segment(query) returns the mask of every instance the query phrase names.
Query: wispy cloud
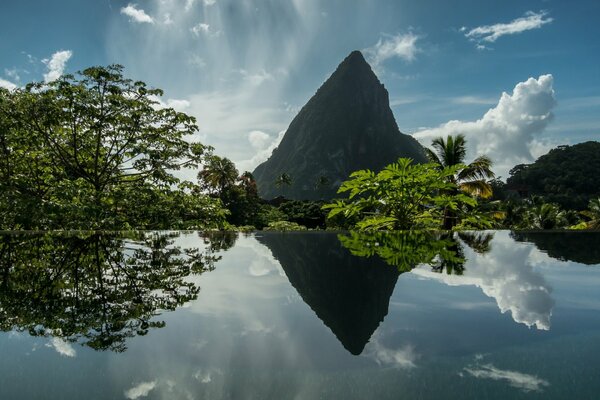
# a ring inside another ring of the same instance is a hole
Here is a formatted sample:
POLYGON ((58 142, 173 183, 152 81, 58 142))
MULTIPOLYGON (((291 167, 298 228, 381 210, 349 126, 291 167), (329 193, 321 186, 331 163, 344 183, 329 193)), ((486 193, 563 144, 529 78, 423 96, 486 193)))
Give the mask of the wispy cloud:
POLYGON ((483 117, 476 121, 469 122, 454 120, 446 123, 438 127, 417 132, 414 136, 424 145, 429 146, 432 138, 463 133, 468 141, 470 150, 469 157, 477 155, 489 155, 495 163, 495 169, 498 175, 506 176, 507 170, 518 163, 529 162, 533 160, 531 149, 541 134, 553 119, 553 110, 556 104, 553 87, 553 75, 542 75, 538 79, 532 78, 517 84, 513 90, 512 94, 503 93, 496 106, 488 110, 483 117))
POLYGON ((142 9, 136 8, 137 4, 129 4, 125 7, 121 8, 120 13, 129 16, 131 21, 138 23, 147 23, 154 24, 154 19, 150 16, 142 9))
POLYGON ((538 392, 543 390, 543 388, 549 386, 549 382, 536 376, 515 371, 508 370, 504 370, 497 368, 491 364, 487 364, 470 368, 463 368, 467 373, 476 378, 506 381, 511 386, 522 390, 526 392, 534 391, 538 392))
POLYGON ((521 33, 529 30, 538 29, 547 24, 552 22, 553 18, 549 17, 546 11, 535 12, 529 11, 522 17, 516 19, 508 23, 499 23, 491 25, 480 26, 469 30, 465 27, 461 27, 461 32, 465 32, 465 37, 477 43, 477 49, 483 49, 488 48, 481 42, 489 43, 493 43, 499 38, 506 35, 512 35, 521 33))
POLYGON ((201 22, 192 27, 190 30, 194 35, 198 37, 202 35, 211 36, 211 37, 220 36, 221 32, 222 31, 218 30, 214 31, 208 23, 201 22))
POLYGON ((143 382, 131 388, 125 392, 125 396, 129 399, 134 400, 142 397, 146 397, 156 387, 157 381, 152 381, 150 382, 143 382))
POLYGON ((0 87, 3 88, 10 90, 13 90, 17 88, 17 85, 7 80, 0 78, 0 87))
POLYGON ((44 81, 49 82, 53 81, 59 78, 63 73, 65 68, 68 61, 72 56, 72 51, 68 50, 61 50, 63 51, 58 51, 53 54, 50 59, 45 59, 41 61, 46 65, 47 71, 44 75, 44 81))
POLYGON ((365 49, 365 53, 369 61, 375 69, 388 59, 395 58, 399 58, 409 62, 414 61, 417 54, 421 51, 417 46, 417 42, 420 38, 420 36, 410 32, 403 34, 399 34, 382 38, 372 47, 365 49))

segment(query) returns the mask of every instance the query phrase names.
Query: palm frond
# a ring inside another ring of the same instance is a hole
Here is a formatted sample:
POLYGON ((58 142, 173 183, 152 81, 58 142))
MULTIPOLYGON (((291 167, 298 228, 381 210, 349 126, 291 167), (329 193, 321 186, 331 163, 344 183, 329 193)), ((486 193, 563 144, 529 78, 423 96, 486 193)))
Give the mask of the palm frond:
POLYGON ((460 183, 460 189, 465 192, 473 196, 484 198, 488 198, 492 196, 493 192, 492 188, 490 184, 484 180, 471 180, 473 181, 468 181, 460 183))
POLYGON ((437 164, 442 167, 444 166, 442 162, 438 156, 435 152, 428 148, 425 148, 425 151, 426 155, 430 162, 437 164))
POLYGON ((485 156, 478 157, 472 162, 465 167, 458 175, 458 179, 463 181, 474 180, 490 179, 495 177, 494 173, 491 169, 493 162, 489 157, 485 156))

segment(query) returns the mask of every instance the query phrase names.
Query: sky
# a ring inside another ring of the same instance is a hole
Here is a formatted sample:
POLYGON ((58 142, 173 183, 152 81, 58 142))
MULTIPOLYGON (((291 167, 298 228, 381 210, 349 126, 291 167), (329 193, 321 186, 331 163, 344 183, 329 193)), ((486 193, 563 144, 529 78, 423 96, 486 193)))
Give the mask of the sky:
POLYGON ((600 139, 600 8, 598 0, 438 0, 134 0, 19 0, 0 3, 0 86, 12 89, 33 81, 49 81, 93 65, 123 64, 126 76, 164 90, 163 103, 196 117, 200 131, 196 140, 215 147, 215 153, 232 159, 241 171, 250 170, 270 156, 294 116, 349 53, 360 49, 390 94, 391 107, 401 132, 413 135, 427 147, 435 137, 461 133, 467 137, 468 161, 484 153, 493 159, 495 173, 505 179, 513 165, 531 162, 555 146, 600 139))

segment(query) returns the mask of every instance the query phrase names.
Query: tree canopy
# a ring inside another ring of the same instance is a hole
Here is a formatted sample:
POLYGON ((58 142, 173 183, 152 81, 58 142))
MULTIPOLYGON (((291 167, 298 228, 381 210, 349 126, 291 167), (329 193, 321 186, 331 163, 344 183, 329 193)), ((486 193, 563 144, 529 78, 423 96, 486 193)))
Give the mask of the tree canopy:
MULTIPOLYGON (((182 182, 174 173, 183 168, 197 168, 212 149, 192 140, 198 128, 193 117, 161 105, 159 98, 163 92, 159 89, 149 88, 145 83, 124 78, 119 64, 106 67, 92 67, 73 75, 65 75, 52 82, 28 84, 25 88, 12 91, 0 89, 0 180, 1 206, 0 223, 3 228, 22 228, 29 229, 54 227, 92 228, 147 227, 138 220, 142 200, 161 203, 164 214, 195 220, 191 226, 217 226, 224 216, 218 203, 201 195, 191 182, 182 182), (183 200, 195 211, 207 210, 195 216, 178 208, 183 200), (179 197, 176 201, 164 201, 170 196, 179 197), (194 199, 186 199, 193 192, 194 199)), ((152 203, 145 203, 142 208, 152 209, 152 203)))
POLYGON ((591 199, 600 197, 600 142, 590 141, 570 146, 560 146, 540 157, 533 164, 521 164, 514 167, 510 172, 507 181, 507 188, 527 195, 535 195, 543 197, 545 201, 556 203, 566 209, 585 210, 591 199))

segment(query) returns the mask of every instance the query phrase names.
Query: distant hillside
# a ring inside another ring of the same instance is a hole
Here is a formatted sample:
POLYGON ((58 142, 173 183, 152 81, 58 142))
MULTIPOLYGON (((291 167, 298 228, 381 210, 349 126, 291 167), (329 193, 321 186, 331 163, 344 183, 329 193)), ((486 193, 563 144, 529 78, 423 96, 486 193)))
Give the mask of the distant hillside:
POLYGON ((532 164, 519 164, 510 171, 510 176, 507 180, 507 188, 531 195, 542 195, 546 200, 560 204, 563 208, 580 210, 586 208, 590 199, 596 197, 600 197, 600 142, 591 141, 571 146, 561 146, 542 156, 532 164))
POLYGON ((301 110, 291 123, 280 144, 268 160, 257 167, 254 174, 261 197, 269 199, 281 195, 293 199, 329 199, 335 196, 338 186, 355 170, 368 168, 378 170, 401 157, 410 157, 421 163, 426 160, 422 147, 415 139, 400 132, 389 105, 388 93, 360 52, 355 51, 344 60, 333 74, 301 110), (284 173, 291 177, 292 183, 289 187, 276 187, 275 180, 284 173))

